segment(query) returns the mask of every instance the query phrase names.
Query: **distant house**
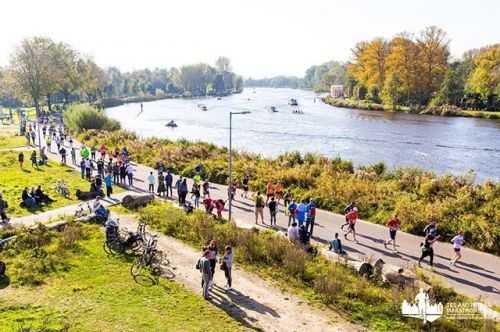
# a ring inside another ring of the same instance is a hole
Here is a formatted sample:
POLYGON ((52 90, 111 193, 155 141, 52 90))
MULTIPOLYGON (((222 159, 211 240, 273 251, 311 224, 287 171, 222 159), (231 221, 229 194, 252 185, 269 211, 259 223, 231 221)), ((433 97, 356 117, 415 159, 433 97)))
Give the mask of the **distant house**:
POLYGON ((344 89, 343 85, 331 85, 330 90, 330 96, 333 98, 344 98, 344 89))

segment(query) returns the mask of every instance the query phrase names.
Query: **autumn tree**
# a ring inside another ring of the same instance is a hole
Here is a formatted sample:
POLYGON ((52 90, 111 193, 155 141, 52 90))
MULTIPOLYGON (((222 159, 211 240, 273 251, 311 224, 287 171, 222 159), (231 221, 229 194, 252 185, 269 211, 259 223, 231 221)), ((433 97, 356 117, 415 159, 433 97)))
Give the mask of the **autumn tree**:
POLYGON ((419 69, 418 74, 421 84, 418 88, 421 104, 427 104, 430 100, 435 92, 438 91, 443 81, 448 68, 449 48, 449 41, 445 32, 435 26, 431 26, 424 29, 417 38, 418 62, 419 69))
POLYGON ((500 43, 481 50, 475 57, 473 61, 473 69, 471 74, 467 81, 467 89, 473 93, 477 93, 488 106, 491 107, 499 101, 500 91, 500 43))

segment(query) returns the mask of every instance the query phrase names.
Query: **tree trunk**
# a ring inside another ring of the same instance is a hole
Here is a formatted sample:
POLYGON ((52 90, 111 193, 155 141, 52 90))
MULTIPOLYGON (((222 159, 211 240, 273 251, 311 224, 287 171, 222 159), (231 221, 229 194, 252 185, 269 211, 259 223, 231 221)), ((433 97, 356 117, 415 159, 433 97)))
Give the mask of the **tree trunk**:
POLYGON ((47 104, 49 112, 52 112, 51 96, 51 94, 48 94, 46 98, 47 102, 47 104))

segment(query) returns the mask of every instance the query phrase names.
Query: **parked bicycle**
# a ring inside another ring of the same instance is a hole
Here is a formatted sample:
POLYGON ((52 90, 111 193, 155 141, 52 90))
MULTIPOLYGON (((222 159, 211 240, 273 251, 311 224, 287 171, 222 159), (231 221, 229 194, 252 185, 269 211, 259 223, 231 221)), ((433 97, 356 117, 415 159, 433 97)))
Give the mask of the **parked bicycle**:
POLYGON ((103 246, 105 253, 112 255, 116 254, 120 254, 128 250, 136 252, 141 253, 143 248, 146 241, 146 237, 145 224, 139 224, 137 232, 129 232, 125 230, 120 229, 119 224, 119 220, 115 221, 109 218, 105 223, 106 239, 103 246))
POLYGON ((141 255, 136 258, 133 263, 130 271, 132 276, 136 277, 140 275, 144 269, 149 269, 152 275, 158 276, 161 275, 170 264, 170 262, 167 257, 165 253, 157 248, 158 240, 158 236, 152 234, 148 239, 141 255))

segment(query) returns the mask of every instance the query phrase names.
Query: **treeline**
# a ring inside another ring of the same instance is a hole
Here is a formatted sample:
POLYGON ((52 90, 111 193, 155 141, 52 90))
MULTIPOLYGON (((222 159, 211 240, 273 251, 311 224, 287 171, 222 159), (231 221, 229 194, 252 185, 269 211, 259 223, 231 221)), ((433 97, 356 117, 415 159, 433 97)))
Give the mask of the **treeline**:
POLYGON ((243 87, 243 81, 241 77, 232 72, 230 60, 225 57, 219 57, 213 66, 203 63, 183 66, 179 68, 161 69, 151 70, 147 69, 124 73, 113 67, 105 69, 100 67, 90 58, 82 55, 67 44, 42 37, 34 37, 22 41, 12 54, 9 65, 5 68, 0 68, 0 104, 9 107, 15 107, 23 105, 33 105, 40 113, 43 105, 47 105, 50 111, 53 103, 60 103, 67 104, 77 101, 95 102, 100 99, 145 96, 159 96, 178 95, 189 96, 226 95, 241 91, 243 87))
POLYGON ((348 81, 346 85, 348 95, 359 99, 396 106, 401 105, 417 107, 426 106, 453 105, 464 108, 496 110, 500 110, 500 43, 480 49, 468 51, 459 59, 450 60, 449 45, 450 41, 446 33, 435 26, 424 28, 417 36, 407 33, 400 33, 390 40, 379 38, 357 43, 352 50, 352 62, 347 65, 348 81))
POLYGON ((317 92, 326 92, 330 90, 330 86, 334 84, 343 85, 346 83, 346 64, 336 61, 331 61, 318 65, 313 65, 306 70, 304 77, 300 78, 295 76, 278 76, 270 78, 258 79, 254 79, 250 78, 245 81, 245 86, 252 87, 292 88, 311 89, 317 92))

